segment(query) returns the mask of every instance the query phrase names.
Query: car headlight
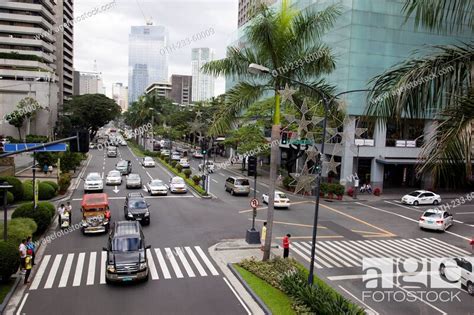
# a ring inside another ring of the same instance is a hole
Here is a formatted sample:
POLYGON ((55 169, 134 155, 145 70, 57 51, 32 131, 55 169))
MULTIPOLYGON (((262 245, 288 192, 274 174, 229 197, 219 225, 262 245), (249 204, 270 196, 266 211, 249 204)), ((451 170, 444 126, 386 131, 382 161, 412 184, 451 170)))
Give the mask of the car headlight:
POLYGON ((147 211, 144 216, 149 216, 151 214, 149 213, 151 212, 147 211))
POLYGON ((82 226, 83 226, 87 227, 88 225, 87 221, 86 220, 82 220, 82 226))
POLYGON ((114 265, 108 265, 107 267, 107 271, 113 273, 116 271, 114 265))
POLYGON ((148 268, 147 267, 147 263, 146 262, 144 263, 140 263, 139 268, 141 270, 148 268))
POLYGON ((128 214, 127 216, 131 218, 133 218, 133 214, 129 213, 128 214))

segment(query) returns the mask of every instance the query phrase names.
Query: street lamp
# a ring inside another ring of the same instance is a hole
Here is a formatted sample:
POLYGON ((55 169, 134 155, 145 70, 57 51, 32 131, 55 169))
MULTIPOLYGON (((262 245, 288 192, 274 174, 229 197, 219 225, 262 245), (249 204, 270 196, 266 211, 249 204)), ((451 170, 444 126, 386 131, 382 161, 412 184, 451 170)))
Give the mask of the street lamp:
POLYGON ((150 106, 149 110, 152 111, 151 122, 151 150, 149 151, 153 152, 154 148, 154 136, 153 132, 154 122, 154 116, 153 114, 154 108, 151 108, 150 106))
MULTIPOLYGON (((305 87, 317 93, 322 98, 324 107, 323 132, 320 154, 320 161, 324 156, 325 141, 327 133, 327 124, 328 114, 333 101, 338 97, 345 94, 360 92, 370 92, 370 89, 361 89, 345 91, 337 94, 328 99, 326 94, 315 88, 307 84, 291 78, 278 74, 278 72, 272 72, 269 68, 253 63, 249 65, 249 72, 256 74, 270 74, 277 76, 305 87)), ((309 269, 308 283, 313 284, 314 273, 315 251, 318 218, 319 212, 321 173, 322 168, 319 168, 317 176, 316 189, 315 211, 314 216, 311 253, 310 270, 309 269)), ((275 190, 274 182, 270 178, 269 199, 272 198, 272 207, 273 205, 274 188, 275 190)), ((273 217, 272 215, 271 220, 267 219, 270 230, 273 224, 273 217)), ((272 145, 272 156, 273 154, 273 147, 277 147, 272 145)), ((273 140, 273 127, 272 130, 272 142, 273 140)), ((269 214, 270 212, 270 200, 269 202, 269 214)), ((269 175, 277 175, 272 173, 269 175)), ((273 158, 271 163, 273 164, 273 158)))
POLYGON ((8 183, 6 181, 0 184, 0 190, 4 189, 3 190, 4 192, 3 197, 4 219, 4 223, 3 240, 6 241, 7 241, 7 199, 8 189, 12 188, 13 186, 8 183))

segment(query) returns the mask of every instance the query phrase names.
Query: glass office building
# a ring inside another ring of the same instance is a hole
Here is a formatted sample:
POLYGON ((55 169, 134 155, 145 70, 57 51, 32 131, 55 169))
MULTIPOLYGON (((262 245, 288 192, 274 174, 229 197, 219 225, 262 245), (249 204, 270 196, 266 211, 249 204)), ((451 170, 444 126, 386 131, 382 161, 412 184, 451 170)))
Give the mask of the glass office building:
POLYGON ((150 84, 154 82, 168 81, 168 58, 165 48, 168 42, 168 34, 166 28, 162 26, 155 26, 149 23, 145 26, 132 26, 129 36, 129 63, 128 67, 129 75, 129 105, 137 100, 140 96, 144 94, 145 88, 150 84))

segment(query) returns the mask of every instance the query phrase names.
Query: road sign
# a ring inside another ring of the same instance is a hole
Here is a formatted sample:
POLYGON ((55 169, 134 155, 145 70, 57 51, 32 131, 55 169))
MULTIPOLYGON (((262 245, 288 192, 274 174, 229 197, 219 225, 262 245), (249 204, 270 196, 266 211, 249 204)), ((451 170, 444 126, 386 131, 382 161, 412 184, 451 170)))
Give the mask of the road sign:
POLYGON ((259 205, 259 201, 257 199, 253 198, 252 200, 251 198, 250 205, 252 208, 257 208, 259 205))
MULTIPOLYGON (((42 145, 41 143, 12 143, 8 144, 4 144, 4 151, 7 152, 14 152, 42 145)), ((40 148, 34 151, 35 152, 63 152, 67 150, 67 148, 66 144, 62 143, 58 143, 58 144, 49 145, 45 147, 40 148)))
POLYGON ((290 144, 294 144, 299 145, 297 144, 304 145, 313 145, 313 141, 312 141, 308 139, 298 139, 296 140, 290 140, 290 144))

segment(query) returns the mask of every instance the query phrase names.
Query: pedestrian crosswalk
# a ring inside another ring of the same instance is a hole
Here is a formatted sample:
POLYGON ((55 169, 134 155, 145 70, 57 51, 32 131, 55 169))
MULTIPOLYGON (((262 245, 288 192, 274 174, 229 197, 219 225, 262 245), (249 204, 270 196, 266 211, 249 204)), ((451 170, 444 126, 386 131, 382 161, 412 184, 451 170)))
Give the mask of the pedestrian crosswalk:
MULTIPOLYGON (((106 251, 95 252, 86 252, 62 254, 50 255, 45 255, 38 265, 38 269, 29 288, 31 290, 86 286, 101 284, 105 284, 105 274, 107 255, 106 251)), ((146 254, 148 262, 150 279, 153 280, 179 278, 191 278, 213 276, 217 276, 220 274, 200 246, 187 246, 185 247, 171 247, 147 249, 146 254)))
MULTIPOLYGON (((470 256, 471 253, 458 247, 434 238, 418 238, 414 239, 397 239, 346 241, 318 241, 316 244, 316 256, 314 266, 319 269, 326 268, 346 268, 362 266, 362 259, 372 257, 383 257, 411 258, 415 259, 426 258, 430 258, 470 256)), ((292 242, 292 246, 291 251, 305 260, 310 263, 311 251, 311 242, 292 242)))

